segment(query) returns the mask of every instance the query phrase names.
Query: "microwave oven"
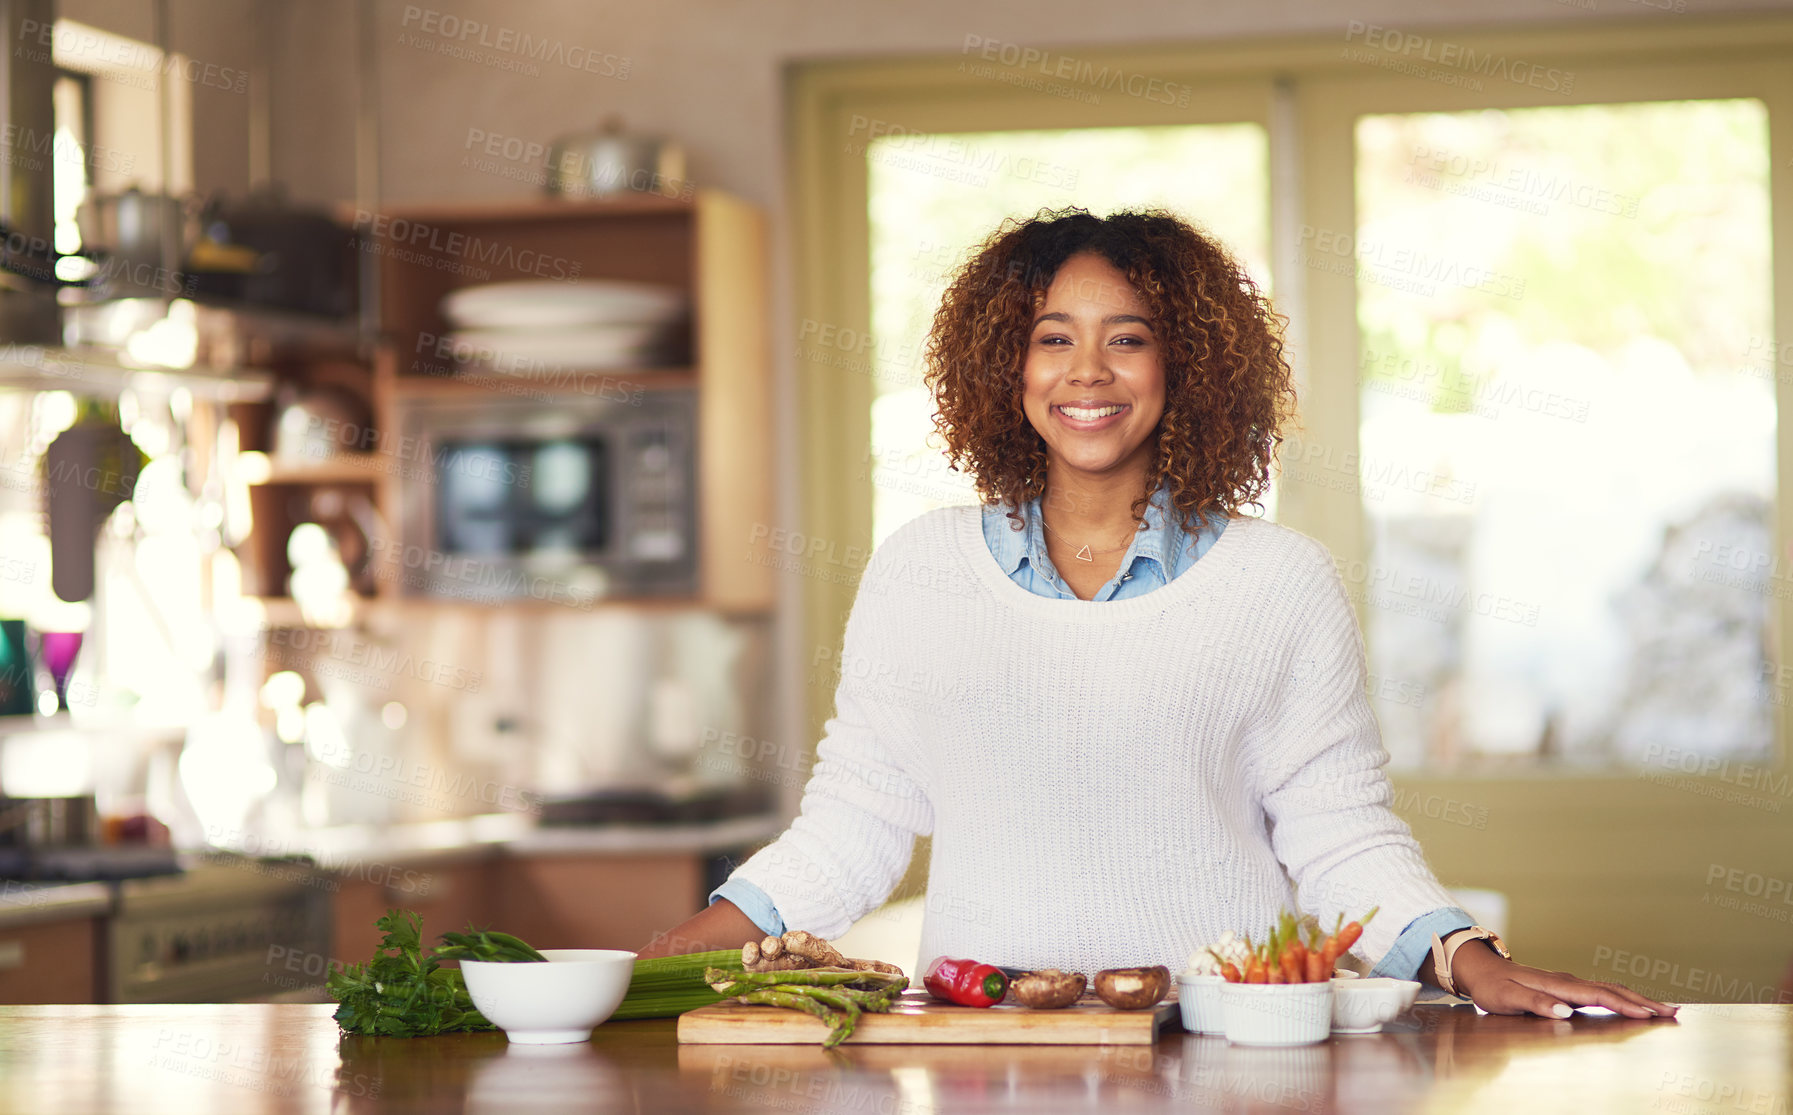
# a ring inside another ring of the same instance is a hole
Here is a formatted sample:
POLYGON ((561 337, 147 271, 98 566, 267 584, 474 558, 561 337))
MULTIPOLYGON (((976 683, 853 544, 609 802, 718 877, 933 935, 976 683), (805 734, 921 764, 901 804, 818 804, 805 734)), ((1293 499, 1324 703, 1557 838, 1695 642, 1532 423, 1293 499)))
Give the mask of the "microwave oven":
POLYGON ((400 409, 400 549, 386 558, 383 575, 398 578, 404 595, 496 602, 527 599, 586 606, 600 597, 690 597, 698 594, 695 388, 637 391, 621 399, 574 395, 544 401, 528 398, 409 399, 400 409))

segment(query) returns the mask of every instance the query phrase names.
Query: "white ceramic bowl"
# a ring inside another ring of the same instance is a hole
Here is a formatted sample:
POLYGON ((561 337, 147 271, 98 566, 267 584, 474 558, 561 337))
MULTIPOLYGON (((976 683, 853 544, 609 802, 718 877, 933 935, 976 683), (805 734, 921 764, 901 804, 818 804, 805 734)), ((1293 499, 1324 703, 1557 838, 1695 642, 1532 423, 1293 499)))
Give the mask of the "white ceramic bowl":
POLYGON ((1221 989, 1226 982, 1221 976, 1183 973, 1179 975, 1179 989, 1178 1002, 1183 1026, 1186 1031, 1193 1033, 1218 1034, 1224 1033, 1225 1028, 1221 989))
POLYGON ((1331 1030, 1333 1006, 1333 984, 1329 982, 1284 985, 1224 983, 1221 992, 1225 1019, 1224 1032, 1230 1042, 1246 1045, 1283 1046, 1309 1044, 1326 1040, 1331 1030))
POLYGON ((1376 1033, 1384 1025, 1412 1006, 1421 987, 1418 982, 1383 977, 1334 980, 1332 1031, 1339 1033, 1376 1033))
POLYGON ((511 1042, 523 1044, 555 1044, 588 1041, 592 1028, 609 1017, 625 997, 637 954, 623 950, 541 949, 548 963, 461 961, 460 970, 474 1006, 505 1033, 511 1042))
POLYGON ((550 329, 594 324, 663 323, 677 318, 685 309, 689 299, 676 287, 626 281, 582 279, 575 282, 555 280, 530 280, 495 283, 460 288, 443 298, 439 306, 444 317, 458 329, 501 329, 523 331, 541 328, 550 329))

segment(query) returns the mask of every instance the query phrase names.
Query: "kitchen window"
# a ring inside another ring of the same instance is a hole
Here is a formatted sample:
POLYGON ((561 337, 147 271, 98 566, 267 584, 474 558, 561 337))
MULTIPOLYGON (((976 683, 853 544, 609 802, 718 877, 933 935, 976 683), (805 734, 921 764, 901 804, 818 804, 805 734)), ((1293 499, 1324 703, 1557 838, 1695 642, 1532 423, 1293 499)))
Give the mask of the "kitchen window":
MULTIPOLYGON (((1357 221, 1348 238, 1309 239, 1306 265, 1356 267, 1360 412, 1355 470, 1368 528, 1366 559, 1343 570, 1366 621, 1376 712, 1396 768, 1448 770, 1469 763, 1633 767, 1672 754, 1760 763, 1773 758, 1769 606, 1786 570, 1771 568, 1777 420, 1772 348, 1768 115, 1758 98, 1366 115, 1356 121, 1357 221)), ((1290 467, 1328 469, 1348 462, 1298 452, 1290 467)))

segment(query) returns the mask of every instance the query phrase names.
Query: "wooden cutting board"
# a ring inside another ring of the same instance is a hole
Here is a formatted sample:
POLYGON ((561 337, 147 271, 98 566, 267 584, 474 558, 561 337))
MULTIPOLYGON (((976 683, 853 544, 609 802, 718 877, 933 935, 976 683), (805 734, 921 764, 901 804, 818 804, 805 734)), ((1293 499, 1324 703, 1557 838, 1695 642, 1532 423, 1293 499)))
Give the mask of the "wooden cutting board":
MULTIPOLYGON (((906 991, 889 1013, 863 1014, 846 1044, 976 1044, 1149 1045, 1156 1041, 1160 1028, 1178 1013, 1174 987, 1171 997, 1149 1009, 1125 1011, 1112 1008, 1091 993, 1068 1008, 1036 1011, 1008 1001, 989 1008, 971 1008, 940 1002, 922 991, 906 991)), ((680 1044, 820 1044, 829 1029, 821 1019, 792 1009, 736 1003, 731 1000, 680 1015, 677 1033, 680 1044)))

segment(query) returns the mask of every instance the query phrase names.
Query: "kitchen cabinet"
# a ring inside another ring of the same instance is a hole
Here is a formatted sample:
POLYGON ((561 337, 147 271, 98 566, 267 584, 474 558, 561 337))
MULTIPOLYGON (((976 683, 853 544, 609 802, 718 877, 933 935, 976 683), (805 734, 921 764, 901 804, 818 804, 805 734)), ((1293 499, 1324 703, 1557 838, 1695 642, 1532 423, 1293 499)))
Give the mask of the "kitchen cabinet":
POLYGON ((694 913, 732 868, 784 827, 779 818, 760 815, 694 824, 662 826, 534 827, 514 824, 515 818, 497 817, 509 830, 501 835, 487 829, 485 842, 421 847, 403 843, 431 826, 394 830, 388 846, 317 850, 332 883, 335 934, 332 956, 357 962, 371 956, 381 937, 373 922, 392 907, 411 909, 422 915, 425 940, 433 943, 441 932, 472 924, 511 932, 538 947, 612 948, 633 949, 694 913))
POLYGON ((494 923, 540 948, 583 948, 638 949, 655 935, 680 923, 701 907, 705 893, 705 860, 697 855, 673 853, 660 855, 610 856, 536 856, 505 860, 494 878, 494 923))
MULTIPOLYGON (((409 399, 572 401, 694 389, 697 399, 699 594, 692 600, 653 599, 654 606, 701 606, 734 615, 768 615, 774 603, 775 565, 770 547, 773 473, 767 238, 764 215, 746 203, 716 191, 700 191, 687 200, 645 194, 604 200, 396 207, 364 220, 364 249, 379 259, 380 344, 357 356, 324 345, 309 359, 301 346, 277 366, 289 395, 302 390, 336 392, 371 415, 370 450, 303 459, 277 459, 249 480, 254 531, 241 548, 246 592, 269 599, 271 621, 292 621, 286 539, 298 522, 316 521, 352 537, 356 526, 342 509, 360 500, 371 506, 385 530, 397 531, 404 479, 421 471, 398 427, 398 409, 409 399), (443 344, 451 329, 438 308, 444 296, 462 287, 546 278, 569 281, 613 279, 675 286, 688 293, 692 307, 683 360, 677 366, 518 376, 455 360, 443 344)), ((362 598, 384 604, 404 599, 407 578, 390 565, 398 547, 388 547, 353 579, 362 598)), ((270 403, 234 407, 245 449, 270 451, 277 409, 270 403)), ((617 595, 604 603, 647 603, 617 595)), ((449 606, 426 597, 415 603, 449 606)))
POLYGON ((436 859, 389 863, 359 860, 338 876, 333 907, 333 955, 342 962, 361 962, 374 954, 383 935, 374 922, 392 908, 414 910, 422 919, 424 940, 433 945, 443 931, 460 930, 473 923, 486 928, 501 923, 493 908, 491 881, 497 865, 484 854, 448 860, 436 859))
POLYGON ((0 1003, 92 1003, 102 996, 103 920, 112 907, 111 892, 104 884, 34 884, 7 881, 0 890, 0 1003))
MULTIPOLYGON (((319 522, 336 536, 346 565, 355 569, 362 563, 354 550, 367 548, 354 512, 364 508, 377 514, 378 483, 372 453, 322 454, 323 438, 309 441, 302 456, 281 455, 281 439, 275 430, 287 406, 321 399, 337 408, 317 407, 316 414, 347 413, 352 437, 372 435, 377 419, 372 411, 374 365, 352 348, 321 345, 315 340, 279 361, 279 385, 270 400, 231 407, 239 432, 239 450, 268 455, 244 470, 253 527, 237 549, 244 573, 244 593, 280 602, 289 599, 292 568, 288 556, 288 539, 299 522, 319 522)), ((375 596, 372 581, 363 575, 351 585, 363 599, 375 596)), ((328 334, 324 338, 341 341, 340 335, 328 334)))
POLYGON ((357 876, 342 879, 334 897, 334 956, 349 962, 371 957, 381 938, 375 920, 394 907, 414 910, 422 917, 425 940, 433 943, 442 932, 472 925, 508 931, 541 948, 575 947, 633 949, 699 910, 712 886, 711 857, 688 852, 623 855, 497 855, 487 860, 446 865, 402 864, 379 867, 380 882, 357 876))
POLYGON ((93 917, 77 917, 0 928, 0 1003, 13 1004, 39 1003, 46 1004, 90 1003, 99 999, 98 959, 101 939, 100 920, 93 917))
MULTIPOLYGON (((546 404, 694 388, 697 398, 699 595, 687 603, 735 614, 768 613, 773 604, 774 570, 765 527, 773 513, 767 238, 764 216, 751 205, 716 191, 699 191, 689 200, 643 194, 597 201, 548 201, 519 205, 401 207, 382 213, 373 226, 382 265, 380 292, 382 333, 376 404, 390 448, 403 457, 407 446, 392 443, 393 415, 403 400, 443 396, 496 401, 524 396, 546 404), (687 364, 514 377, 455 360, 439 305, 446 294, 469 285, 542 279, 632 281, 679 287, 691 298, 687 364)), ((397 512, 401 467, 392 467, 383 479, 388 522, 397 512)), ((403 581, 387 570, 382 585, 403 581)))

